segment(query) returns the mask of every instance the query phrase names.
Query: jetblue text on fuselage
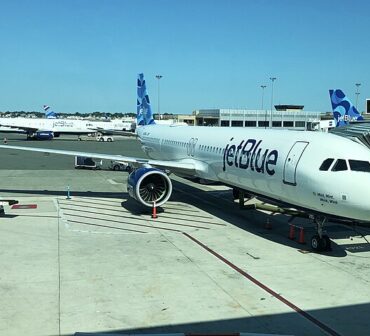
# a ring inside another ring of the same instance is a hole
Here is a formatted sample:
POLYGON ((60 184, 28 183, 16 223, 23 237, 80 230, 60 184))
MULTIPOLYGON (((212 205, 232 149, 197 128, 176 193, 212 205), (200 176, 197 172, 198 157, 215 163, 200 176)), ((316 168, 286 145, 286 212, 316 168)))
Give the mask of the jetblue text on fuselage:
MULTIPOLYGON (((258 173, 266 173, 271 176, 275 174, 275 167, 277 163, 278 155, 278 150, 263 149, 262 140, 249 139, 247 140, 242 140, 239 145, 231 144, 227 144, 227 145, 224 151, 223 162, 223 171, 226 171, 227 166, 231 167, 234 166, 241 169, 249 169, 258 173)), ((232 138, 230 141, 234 140, 232 138)))

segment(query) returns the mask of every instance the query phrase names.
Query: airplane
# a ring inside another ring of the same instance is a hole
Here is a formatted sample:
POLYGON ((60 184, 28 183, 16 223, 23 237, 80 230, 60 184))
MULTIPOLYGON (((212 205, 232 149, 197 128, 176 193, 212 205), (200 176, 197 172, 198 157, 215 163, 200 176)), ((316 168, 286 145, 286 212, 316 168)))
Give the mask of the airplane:
POLYGON ((49 140, 60 136, 60 134, 77 134, 75 135, 94 133, 92 129, 93 125, 80 120, 57 119, 57 115, 54 111, 50 110, 50 106, 46 105, 42 105, 45 112, 45 118, 0 118, 0 125, 3 132, 11 132, 12 128, 16 133, 24 133, 27 135, 27 139, 44 140, 49 140))
POLYGON ((27 135, 27 139, 44 140, 50 140, 63 134, 84 135, 98 132, 103 134, 111 132, 113 134, 113 130, 122 130, 132 128, 132 123, 126 123, 120 122, 120 123, 109 121, 93 121, 85 120, 63 119, 61 118, 57 119, 57 115, 54 111, 50 111, 50 106, 46 105, 42 105, 45 112, 45 118, 0 118, 0 131, 5 132, 11 132, 12 128, 17 133, 24 133, 27 135))
MULTIPOLYGON (((18 128, 14 126, 13 125, 18 122, 22 123, 20 124, 22 125, 29 122, 30 118, 15 118, 17 119, 9 118, 0 118, 0 133, 15 133, 28 134, 27 130, 23 128, 18 128), (4 125, 9 125, 7 126, 2 126, 4 125)), ((45 118, 56 118, 56 113, 52 111, 48 112, 47 111, 51 108, 47 105, 43 105, 43 108, 45 112, 45 118)))
POLYGON ((360 121, 364 119, 352 103, 346 96, 342 90, 338 89, 328 91, 330 96, 333 112, 334 118, 336 123, 336 127, 339 127, 347 125, 354 121, 360 121))
POLYGON ((93 122, 95 131, 104 135, 131 135, 135 132, 136 128, 136 124, 134 121, 116 120, 112 120, 108 121, 95 121, 93 122))
POLYGON ((250 128, 186 126, 170 125, 157 125, 154 119, 143 73, 139 74, 137 85, 137 132, 138 138, 148 159, 117 155, 3 145, 0 148, 61 154, 111 160, 129 163, 133 170, 128 177, 127 185, 129 196, 146 207, 160 206, 169 200, 172 192, 172 184, 168 172, 184 177, 197 178, 218 182, 232 187, 235 194, 246 192, 270 201, 304 211, 315 221, 317 231, 310 239, 311 248, 315 251, 329 250, 331 242, 329 236, 324 233, 324 225, 330 219, 370 224, 370 152, 368 148, 351 140, 328 133, 317 132, 250 128))
POLYGON ((0 118, 0 126, 9 128, 13 128, 17 130, 22 130, 27 135, 27 139, 44 140, 50 140, 63 134, 75 134, 77 135, 94 133, 93 124, 89 121, 65 119, 47 118, 0 118))

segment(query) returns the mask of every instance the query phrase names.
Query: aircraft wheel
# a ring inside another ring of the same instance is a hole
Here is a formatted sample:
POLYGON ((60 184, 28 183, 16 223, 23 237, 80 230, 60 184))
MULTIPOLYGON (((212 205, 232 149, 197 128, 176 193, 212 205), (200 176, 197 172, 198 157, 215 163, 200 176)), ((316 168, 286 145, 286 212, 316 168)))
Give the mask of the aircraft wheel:
POLYGON ((323 235, 323 236, 321 239, 317 234, 311 237, 311 247, 315 252, 326 251, 330 251, 331 249, 331 243, 330 239, 327 235, 323 235))
POLYGON ((311 237, 311 248, 315 251, 320 251, 322 246, 320 237, 318 237, 320 236, 316 234, 311 237))
POLYGON ((325 241, 324 246, 324 250, 329 251, 331 251, 331 241, 328 235, 323 235, 323 236, 322 240, 325 241))
POLYGON ((99 141, 102 142, 105 140, 102 138, 100 138, 99 141))
POLYGON ((118 165, 114 165, 113 168, 114 171, 119 171, 120 170, 120 166, 118 165))
POLYGON ((112 140, 113 139, 109 138, 108 137, 107 142, 112 142, 112 140))

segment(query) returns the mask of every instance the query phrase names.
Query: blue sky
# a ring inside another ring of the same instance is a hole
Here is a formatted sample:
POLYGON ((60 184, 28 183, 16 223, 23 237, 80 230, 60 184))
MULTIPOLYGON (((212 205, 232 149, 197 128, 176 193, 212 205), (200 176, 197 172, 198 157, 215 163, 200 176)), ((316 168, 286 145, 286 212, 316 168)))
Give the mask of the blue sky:
POLYGON ((66 112, 134 112, 136 108, 136 74, 144 71, 153 106, 157 110, 157 74, 161 74, 160 86, 161 112, 188 114, 199 108, 240 108, 261 109, 262 85, 267 85, 265 92, 265 108, 269 108, 271 97, 271 76, 277 77, 274 87, 274 104, 304 104, 306 110, 327 111, 331 109, 328 94, 329 88, 341 88, 355 102, 355 83, 362 83, 358 107, 363 111, 365 98, 369 98, 370 52, 369 25, 370 1, 324 0, 299 1, 295 0, 140 0, 1 0, 0 5, 0 111, 40 111, 43 104, 49 104, 55 111, 66 112))

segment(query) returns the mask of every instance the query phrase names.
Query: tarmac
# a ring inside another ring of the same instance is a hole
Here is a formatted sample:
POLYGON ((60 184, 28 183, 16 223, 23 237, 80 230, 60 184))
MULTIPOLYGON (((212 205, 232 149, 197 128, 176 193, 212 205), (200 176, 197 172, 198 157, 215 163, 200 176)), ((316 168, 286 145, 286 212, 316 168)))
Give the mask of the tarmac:
MULTIPOLYGON (((308 244, 299 244, 299 231, 295 232, 294 239, 289 239, 289 217, 253 210, 240 210, 229 188, 216 185, 201 185, 172 175, 174 190, 171 200, 158 210, 158 218, 153 219, 149 210, 141 207, 128 197, 126 189, 127 173, 106 170, 104 162, 100 170, 75 170, 73 157, 0 150, 0 199, 18 199, 21 209, 5 206, 5 216, 0 217, 0 294, 2 305, 0 312, 0 335, 37 335, 112 334, 227 333, 232 332, 295 335, 369 335, 370 295, 370 229, 331 223, 326 227, 333 244, 332 251, 319 254, 311 252, 308 244)), ((22 135, 8 135, 8 142, 13 145, 60 148, 139 156, 143 157, 138 140, 121 138, 111 143, 99 143, 92 141, 76 141, 72 138, 41 142, 25 142, 22 135)), ((313 232, 313 225, 306 219, 294 219, 293 224, 304 228, 306 242, 313 232)))

